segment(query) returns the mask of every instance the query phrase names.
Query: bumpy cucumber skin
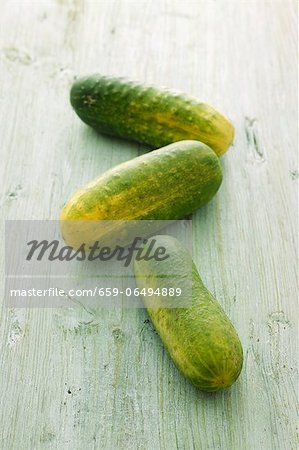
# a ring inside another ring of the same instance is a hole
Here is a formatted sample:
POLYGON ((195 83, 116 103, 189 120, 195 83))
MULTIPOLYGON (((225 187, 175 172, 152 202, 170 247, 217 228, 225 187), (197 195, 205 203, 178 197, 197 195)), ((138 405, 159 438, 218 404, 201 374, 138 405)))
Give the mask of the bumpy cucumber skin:
MULTIPOLYGON (((186 273, 192 263, 192 305, 188 308, 147 308, 150 317, 158 333, 177 367, 188 380, 201 390, 212 392, 230 387, 236 380, 241 372, 243 361, 243 355, 242 346, 236 331, 220 305, 204 285, 192 260, 190 255, 174 237, 163 235, 159 235, 152 238, 156 240, 156 245, 165 247, 170 257, 164 261, 148 260, 134 261, 134 268, 137 286, 141 289, 163 287, 167 286, 167 279, 160 276, 171 271, 171 265, 175 268, 179 266, 186 267, 186 273)), ((182 286, 183 280, 173 280, 171 284, 174 288, 182 286)), ((157 304, 164 299, 156 297, 157 304)), ((146 306, 147 296, 143 297, 146 306)), ((147 298, 152 301, 152 297, 147 298)))
POLYGON ((70 94, 70 101, 78 116, 87 124, 103 133, 136 141, 147 144, 153 148, 158 148, 182 140, 198 140, 208 145, 220 156, 225 153, 233 141, 234 133, 234 128, 227 118, 207 104, 200 102, 195 98, 180 92, 157 88, 130 81, 124 78, 114 78, 96 74, 91 76, 80 78, 73 83, 70 94))
POLYGON ((60 220, 65 222, 63 226, 63 238, 71 245, 69 237, 75 229, 71 221, 110 220, 174 220, 183 218, 211 200, 219 188, 222 180, 222 172, 219 160, 215 153, 207 146, 197 141, 181 141, 138 157, 116 166, 99 177, 77 192, 65 205, 60 216, 60 220))

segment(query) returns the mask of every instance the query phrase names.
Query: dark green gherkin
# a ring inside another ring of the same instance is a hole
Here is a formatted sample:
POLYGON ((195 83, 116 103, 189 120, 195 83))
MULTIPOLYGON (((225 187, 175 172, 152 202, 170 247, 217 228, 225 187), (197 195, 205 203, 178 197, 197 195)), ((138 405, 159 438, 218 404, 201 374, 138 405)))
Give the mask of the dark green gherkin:
POLYGON ((228 119, 209 105, 183 93, 165 89, 161 89, 130 81, 123 78, 114 78, 97 74, 80 78, 73 83, 70 95, 71 104, 78 115, 85 123, 103 133, 141 142, 154 148, 158 148, 182 140, 198 140, 210 146, 218 156, 222 155, 232 143, 234 135, 234 128, 228 119))

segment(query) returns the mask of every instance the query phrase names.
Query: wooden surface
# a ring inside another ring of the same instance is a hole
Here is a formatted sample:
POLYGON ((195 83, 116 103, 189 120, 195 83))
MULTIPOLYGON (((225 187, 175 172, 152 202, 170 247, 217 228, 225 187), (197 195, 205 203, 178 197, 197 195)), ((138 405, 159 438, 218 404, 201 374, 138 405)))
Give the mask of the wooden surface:
POLYGON ((238 381, 230 390, 216 395, 203 394, 186 382, 174 367, 143 310, 97 310, 88 312, 83 309, 22 309, 2 308, 0 328, 1 348, 1 403, 0 449, 7 450, 60 449, 221 450, 296 449, 295 413, 296 403, 296 339, 297 159, 297 7, 296 2, 262 1, 104 1, 59 0, 28 2, 1 2, 1 80, 0 99, 2 210, 6 219, 56 219, 63 204, 76 189, 103 171, 144 151, 141 146, 98 135, 77 119, 69 104, 68 93, 74 76, 94 72, 119 75, 180 89, 207 101, 231 118, 237 131, 234 146, 222 159, 224 174, 223 185, 214 200, 195 214, 193 219, 195 260, 204 281, 222 304, 238 330, 244 347, 244 368, 238 381))

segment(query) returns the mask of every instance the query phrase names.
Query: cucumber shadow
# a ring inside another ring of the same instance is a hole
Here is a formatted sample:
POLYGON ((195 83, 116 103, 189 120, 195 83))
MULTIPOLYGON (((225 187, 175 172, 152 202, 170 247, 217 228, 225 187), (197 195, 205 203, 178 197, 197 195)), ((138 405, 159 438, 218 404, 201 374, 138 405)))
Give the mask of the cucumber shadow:
POLYGON ((99 164, 99 168, 103 161, 103 157, 107 160, 109 156, 113 156, 111 163, 111 167, 122 162, 152 151, 155 149, 132 140, 127 140, 106 134, 84 124, 81 124, 81 130, 79 138, 79 150, 82 146, 82 153, 89 156, 94 162, 99 164))

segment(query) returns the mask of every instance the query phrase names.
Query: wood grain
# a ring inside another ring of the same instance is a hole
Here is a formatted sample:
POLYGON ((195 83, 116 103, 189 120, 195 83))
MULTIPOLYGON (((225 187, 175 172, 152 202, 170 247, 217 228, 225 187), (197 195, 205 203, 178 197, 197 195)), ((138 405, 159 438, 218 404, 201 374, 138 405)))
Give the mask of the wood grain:
MULTIPOLYGON (((187 383, 174 367, 143 310, 87 310, 76 308, 43 310, 2 308, 0 328, 1 356, 1 425, 0 448, 4 450, 67 449, 161 449, 288 450, 296 448, 296 378, 297 194, 297 4, 289 1, 164 1, 158 2, 57 0, 12 2, 5 0, 1 4, 1 31, 0 35, 1 81, 0 100, 2 211, 6 219, 56 219, 63 204, 78 187, 105 170, 144 151, 141 146, 98 135, 79 121, 69 106, 68 94, 74 76, 92 72, 121 75, 183 90, 210 103, 231 118, 237 131, 234 146, 222 159, 224 178, 222 187, 214 200, 195 214, 193 219, 195 259, 205 283, 221 302, 240 333, 245 353, 244 369, 238 382, 228 391, 217 395, 203 394, 187 383)), ((4 256, 2 251, 1 268, 3 274, 4 256)))

